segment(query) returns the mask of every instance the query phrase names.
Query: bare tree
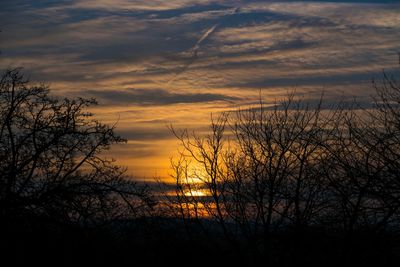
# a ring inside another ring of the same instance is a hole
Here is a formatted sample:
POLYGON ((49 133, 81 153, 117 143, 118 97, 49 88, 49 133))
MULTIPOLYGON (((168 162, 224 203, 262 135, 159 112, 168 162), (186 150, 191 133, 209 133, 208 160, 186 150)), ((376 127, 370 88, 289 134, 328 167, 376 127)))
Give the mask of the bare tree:
POLYGON ((326 141, 331 137, 333 118, 340 115, 340 111, 323 114, 320 103, 313 107, 298 101, 292 96, 268 109, 261 102, 259 107, 222 115, 211 123, 210 133, 204 137, 189 133, 185 130, 180 133, 174 132, 182 144, 181 158, 173 166, 174 176, 178 192, 175 199, 180 203, 182 217, 191 213, 181 207, 190 208, 197 218, 199 202, 206 212, 206 216, 215 220, 231 244, 237 246, 237 242, 247 240, 245 247, 266 253, 269 249, 270 234, 283 225, 293 225, 300 231, 303 227, 318 221, 322 211, 328 204, 325 197, 327 189, 325 181, 321 174, 319 163, 324 154, 326 141), (199 189, 203 190, 201 194, 196 193, 199 189), (225 134, 226 126, 230 131, 225 134), (193 183, 194 178, 200 185, 193 183))
POLYGON ((178 200, 184 200, 185 207, 189 209, 188 214, 193 213, 197 219, 200 211, 204 217, 205 216, 213 218, 220 224, 225 235, 229 240, 233 242, 232 237, 226 226, 227 212, 223 195, 225 190, 223 181, 224 171, 223 152, 224 154, 224 133, 227 120, 227 116, 224 114, 211 122, 211 133, 204 137, 195 134, 191 135, 185 130, 179 133, 171 129, 175 135, 181 142, 182 148, 180 160, 171 163, 174 171, 173 175, 178 189, 177 194, 178 200))
MULTIPOLYGON (((400 87, 395 77, 384 73, 382 82, 373 82, 377 93, 371 100, 371 107, 363 108, 356 101, 332 104, 329 108, 324 108, 322 97, 316 104, 291 95, 281 101, 267 107, 261 100, 259 106, 222 114, 216 120, 212 120, 209 133, 203 136, 193 133, 173 131, 181 142, 180 159, 173 164, 173 177, 176 182, 175 205, 181 207, 180 212, 184 218, 195 218, 196 224, 203 224, 205 216, 219 226, 227 241, 238 251, 262 258, 262 262, 273 261, 274 248, 278 243, 291 255, 293 260, 304 258, 308 250, 302 246, 315 230, 337 241, 340 262, 346 264, 368 251, 372 254, 384 251, 387 246, 374 242, 375 238, 399 232, 400 226, 400 87), (286 243, 278 240, 282 233, 290 233, 290 242, 286 243)), ((311 240, 308 246, 313 246, 316 240, 311 240)))
POLYGON ((24 78, 20 69, 7 70, 1 77, 0 84, 0 210, 2 217, 9 219, 29 214, 31 216, 44 216, 64 222, 92 223, 104 219, 126 216, 128 212, 139 212, 141 206, 149 203, 146 190, 138 187, 125 176, 123 168, 114 165, 113 161, 102 157, 101 153, 109 148, 111 144, 125 142, 114 131, 114 127, 100 123, 85 109, 97 103, 92 99, 57 99, 49 95, 49 89, 43 85, 31 85, 24 78))

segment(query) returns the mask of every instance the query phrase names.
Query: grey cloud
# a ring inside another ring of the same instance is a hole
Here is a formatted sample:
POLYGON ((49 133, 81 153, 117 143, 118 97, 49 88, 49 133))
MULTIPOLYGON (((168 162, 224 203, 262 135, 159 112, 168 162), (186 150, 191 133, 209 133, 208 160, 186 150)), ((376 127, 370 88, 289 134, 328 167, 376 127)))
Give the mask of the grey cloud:
MULTIPOLYGON (((307 85, 316 86, 323 86, 327 85, 331 86, 336 85, 345 85, 364 86, 367 84, 371 84, 372 80, 377 77, 381 77, 383 73, 377 72, 360 72, 328 74, 321 74, 317 70, 314 75, 311 74, 307 75, 288 77, 277 78, 257 79, 252 79, 248 81, 234 82, 229 85, 231 86, 245 88, 257 88, 280 87, 286 87, 309 86, 307 85)), ((388 69, 389 73, 393 71, 393 69, 388 69)))
POLYGON ((239 98, 222 94, 206 93, 175 93, 160 89, 128 89, 126 90, 120 90, 116 91, 106 90, 87 90, 85 94, 87 96, 96 98, 101 104, 112 105, 166 105, 184 103, 197 103, 219 101, 234 101, 239 100, 239 98))
MULTIPOLYGON (((170 63, 189 65, 195 59, 189 58, 179 58, 182 51, 187 51, 195 45, 203 31, 219 23, 216 32, 224 29, 242 27, 248 25, 266 24, 283 22, 289 28, 293 27, 302 28, 312 26, 326 30, 330 29, 337 33, 336 23, 326 18, 315 16, 310 17, 280 12, 249 10, 210 18, 206 15, 203 20, 193 21, 172 21, 166 24, 162 21, 183 16, 181 15, 230 9, 230 3, 187 6, 178 9, 142 11, 113 10, 72 8, 63 1, 64 8, 58 12, 65 15, 65 19, 58 23, 46 23, 38 25, 35 20, 27 16, 24 22, 25 29, 21 35, 22 28, 19 24, 9 25, 11 29, 4 29, 5 39, 34 39, 28 45, 23 42, 17 45, 10 41, 3 45, 3 57, 38 55, 52 55, 58 58, 59 62, 69 61, 75 64, 87 64, 88 72, 94 72, 89 68, 94 64, 100 66, 107 63, 140 64, 145 61, 156 60, 159 65, 170 63), (133 21, 142 21, 144 25, 142 30, 135 30, 133 21), (84 23, 98 18, 102 18, 99 23, 84 23), (75 54, 71 59, 65 59, 68 53, 75 54), (12 28, 19 28, 14 35, 12 28), (42 33, 45 29, 45 38, 42 38, 42 33), (150 15, 156 15, 154 19, 149 18, 150 15), (112 25, 112 31, 108 29, 112 25)), ((233 45, 260 42, 240 39, 232 42, 210 38, 204 43, 201 55, 202 59, 215 56, 221 59, 228 58, 239 54, 244 55, 279 51, 322 47, 330 44, 331 40, 306 39, 296 36, 284 35, 275 40, 271 40, 272 46, 249 46, 239 53, 234 51, 222 51, 218 49, 223 45, 233 45)), ((44 80, 61 81, 80 81, 86 79, 82 72, 71 70, 64 72, 53 72, 51 76, 45 71, 42 76, 44 80)), ((351 32, 352 37, 357 30, 364 29, 368 31, 362 32, 363 36, 378 30, 371 26, 357 25, 347 25, 346 30, 351 32)), ((33 4, 28 1, 17 1, 34 10, 50 7, 50 1, 38 1, 33 4)), ((148 75, 180 73, 188 68, 169 69, 149 70, 148 75)), ((117 77, 126 73, 115 72, 107 75, 99 73, 89 75, 95 79, 106 79, 110 76, 117 77)), ((59 13, 50 13, 46 16, 41 14, 36 16, 53 18, 59 13)), ((380 34, 390 35, 390 28, 384 31, 380 28, 380 34)), ((3 11, 5 22, 11 16, 6 16, 9 12, 3 11)), ((242 67, 253 62, 241 61, 242 67)), ((41 73, 40 66, 35 66, 37 72, 41 73)), ((256 61, 253 66, 258 67, 256 61)))
MULTIPOLYGON (((310 98, 305 98, 300 94, 298 94, 297 97, 294 102, 287 106, 284 106, 283 101, 287 100, 284 98, 275 102, 271 101, 267 101, 263 103, 264 107, 262 108, 264 111, 281 110, 287 109, 290 110, 311 110, 315 109, 328 110, 345 109, 349 110, 368 109, 372 109, 377 107, 372 98, 364 97, 358 97, 354 96, 353 98, 348 96, 347 97, 341 96, 324 97, 322 94, 319 99, 313 96, 310 98), (300 100, 299 102, 296 100, 300 100)), ((249 104, 253 107, 248 108, 240 109, 240 112, 260 112, 259 102, 254 102, 249 104)), ((231 110, 230 113, 237 113, 239 110, 231 110)))
POLYGON ((152 128, 132 128, 121 130, 121 129, 116 131, 122 137, 128 140, 141 141, 162 140, 169 139, 173 138, 173 135, 169 129, 168 130, 167 124, 161 126, 162 124, 158 127, 155 127, 154 124, 152 128))
POLYGON ((133 144, 126 143, 128 144, 126 144, 114 145, 114 150, 110 151, 110 155, 114 158, 115 158, 138 159, 147 157, 151 157, 159 155, 161 151, 158 147, 155 147, 151 142, 139 143, 141 142, 137 142, 133 144))

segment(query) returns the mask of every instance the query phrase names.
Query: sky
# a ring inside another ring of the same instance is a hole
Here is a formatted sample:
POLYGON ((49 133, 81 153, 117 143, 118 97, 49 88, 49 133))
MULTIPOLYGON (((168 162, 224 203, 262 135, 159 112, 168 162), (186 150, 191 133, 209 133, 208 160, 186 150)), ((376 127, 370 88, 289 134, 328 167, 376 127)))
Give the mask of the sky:
POLYGON ((323 92, 326 102, 355 98, 368 104, 368 98, 373 92, 370 80, 381 77, 383 68, 390 73, 398 68, 397 54, 400 50, 400 1, 319 1, 159 0, 34 0, 2 0, 0 10, 0 69, 23 66, 31 81, 48 83, 54 95, 72 97, 95 97, 100 104, 92 110, 101 121, 111 124, 117 123, 117 133, 128 140, 127 144, 114 146, 107 156, 117 159, 117 163, 128 167, 128 173, 137 179, 150 180, 157 176, 168 177, 170 157, 175 156, 178 142, 168 129, 170 125, 177 129, 188 129, 203 133, 207 132, 211 115, 255 105, 260 97, 268 104, 280 99, 293 90, 304 98, 317 100, 323 92))

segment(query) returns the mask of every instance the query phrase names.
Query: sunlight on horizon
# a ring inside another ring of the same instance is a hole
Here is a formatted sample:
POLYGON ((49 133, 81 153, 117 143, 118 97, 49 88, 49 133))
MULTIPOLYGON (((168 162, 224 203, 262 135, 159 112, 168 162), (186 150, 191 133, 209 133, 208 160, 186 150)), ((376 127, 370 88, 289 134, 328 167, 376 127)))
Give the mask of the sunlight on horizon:
POLYGON ((204 191, 206 190, 200 190, 194 189, 192 190, 187 190, 189 191, 185 192, 185 196, 201 197, 208 196, 210 195, 204 191))

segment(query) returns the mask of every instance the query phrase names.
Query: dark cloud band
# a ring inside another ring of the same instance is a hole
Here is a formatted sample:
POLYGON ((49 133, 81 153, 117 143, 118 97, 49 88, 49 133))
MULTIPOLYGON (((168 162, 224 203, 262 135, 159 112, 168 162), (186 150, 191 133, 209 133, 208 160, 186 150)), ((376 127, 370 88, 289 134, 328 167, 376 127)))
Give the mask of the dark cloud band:
POLYGON ((114 91, 110 90, 87 90, 84 96, 96 98, 101 104, 108 105, 166 105, 184 103, 197 103, 219 101, 233 101, 238 100, 238 98, 221 94, 205 93, 174 93, 161 89, 129 89, 125 90, 114 91))

